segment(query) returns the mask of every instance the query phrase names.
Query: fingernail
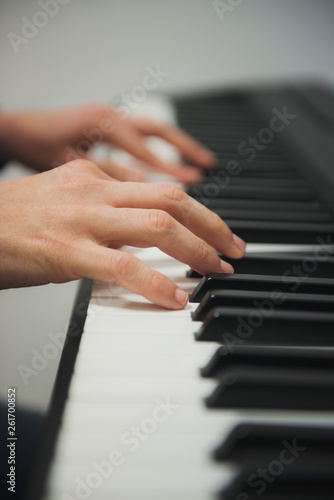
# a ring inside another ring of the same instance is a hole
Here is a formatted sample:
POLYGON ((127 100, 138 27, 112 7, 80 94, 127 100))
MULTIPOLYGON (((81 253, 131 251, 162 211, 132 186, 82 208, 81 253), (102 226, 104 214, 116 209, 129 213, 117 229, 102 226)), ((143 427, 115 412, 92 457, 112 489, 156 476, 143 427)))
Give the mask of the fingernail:
POLYGON ((246 250, 246 242, 239 237, 235 234, 233 234, 233 238, 235 245, 239 248, 237 249, 241 250, 244 254, 246 250))
POLYGON ((184 307, 185 307, 188 302, 189 298, 187 293, 183 290, 179 288, 177 288, 175 292, 175 297, 177 302, 184 307))
POLYGON ((228 263, 222 260, 220 266, 221 264, 221 272, 224 273, 233 274, 234 272, 234 268, 228 263))

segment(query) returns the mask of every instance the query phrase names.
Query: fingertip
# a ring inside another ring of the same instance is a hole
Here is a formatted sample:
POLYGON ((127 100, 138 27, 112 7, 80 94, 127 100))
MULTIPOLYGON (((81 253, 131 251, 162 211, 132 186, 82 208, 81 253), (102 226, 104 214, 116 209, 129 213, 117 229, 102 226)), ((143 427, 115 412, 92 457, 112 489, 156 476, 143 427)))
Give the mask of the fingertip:
POLYGON ((175 293, 175 298, 177 305, 176 309, 183 308, 187 305, 187 304, 189 300, 188 294, 183 290, 177 287, 175 293))
POLYGON ((186 167, 182 166, 182 167, 177 173, 176 171, 174 175, 184 182, 187 183, 199 183, 203 181, 203 177, 202 173, 198 168, 189 166, 186 167))
POLYGON ((224 273, 228 274, 232 274, 234 273, 234 269, 232 265, 222 260, 221 261, 220 265, 221 267, 221 272, 224 273))
POLYGON ((233 234, 233 240, 235 247, 239 250, 237 251, 242 252, 242 256, 243 255, 246 253, 246 249, 247 245, 245 241, 235 234, 233 234))
POLYGON ((209 166, 207 167, 215 166, 217 163, 217 158, 214 152, 210 150, 205 148, 201 148, 198 152, 196 156, 197 156, 197 161, 202 165, 209 166))

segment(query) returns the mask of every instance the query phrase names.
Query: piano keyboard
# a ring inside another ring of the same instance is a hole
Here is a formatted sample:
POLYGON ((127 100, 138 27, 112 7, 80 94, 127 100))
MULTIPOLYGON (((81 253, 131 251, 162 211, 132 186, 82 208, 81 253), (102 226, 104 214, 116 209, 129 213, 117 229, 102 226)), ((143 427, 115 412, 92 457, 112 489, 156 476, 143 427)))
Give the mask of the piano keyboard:
POLYGON ((202 277, 157 249, 128 249, 151 267, 167 275, 190 294, 190 302, 183 311, 167 311, 113 284, 83 282, 75 307, 60 366, 45 434, 28 498, 51 500, 96 499, 139 500, 276 499, 334 499, 334 412, 334 249, 331 245, 334 230, 332 194, 333 172, 325 170, 326 147, 325 127, 329 123, 328 110, 333 98, 324 106, 324 91, 281 89, 175 100, 179 124, 218 153, 219 164, 202 185, 187 188, 190 194, 220 214, 237 234, 251 242, 245 259, 233 262, 235 275, 212 274, 202 277), (253 161, 243 160, 238 148, 243 139, 262 130, 276 109, 282 110, 285 106, 297 119, 257 152, 253 161), (231 160, 238 163, 238 176, 233 174, 231 160), (313 148, 323 145, 316 162, 313 148))

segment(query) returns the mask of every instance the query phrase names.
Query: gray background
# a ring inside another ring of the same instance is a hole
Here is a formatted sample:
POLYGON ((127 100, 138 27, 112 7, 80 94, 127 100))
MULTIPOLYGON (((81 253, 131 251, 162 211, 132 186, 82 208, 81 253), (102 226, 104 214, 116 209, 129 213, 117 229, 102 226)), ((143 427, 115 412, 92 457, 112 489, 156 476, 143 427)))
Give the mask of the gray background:
MULTIPOLYGON (((109 101, 124 91, 140 85, 146 73, 146 66, 159 64, 169 75, 162 83, 159 90, 207 88, 213 86, 247 85, 251 82, 309 78, 324 79, 334 84, 334 68, 333 55, 334 37, 333 22, 334 6, 331 0, 244 0, 221 20, 214 8, 214 2, 207 0, 113 0, 69 0, 66 5, 59 5, 59 11, 25 44, 20 45, 16 55, 8 37, 9 33, 21 34, 24 18, 31 20, 41 8, 36 0, 1 0, 0 23, 1 32, 0 47, 1 76, 0 105, 8 109, 53 107, 100 101, 109 101)), ((30 377, 27 387, 18 374, 18 365, 30 367, 34 356, 32 349, 41 352, 50 341, 48 334, 65 333, 77 283, 0 291, 0 328, 1 334, 0 397, 4 395, 9 385, 18 387, 20 404, 45 410, 48 401, 60 352, 36 375, 30 377)), ((30 173, 26 168, 11 163, 0 175, 0 180, 30 173)))

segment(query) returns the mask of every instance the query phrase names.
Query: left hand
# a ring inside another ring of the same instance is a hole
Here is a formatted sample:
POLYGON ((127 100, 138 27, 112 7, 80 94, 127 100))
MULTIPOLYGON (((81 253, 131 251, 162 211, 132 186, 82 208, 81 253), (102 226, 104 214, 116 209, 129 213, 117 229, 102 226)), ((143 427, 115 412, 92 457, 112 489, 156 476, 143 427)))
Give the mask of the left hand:
POLYGON ((177 148, 181 155, 202 168, 209 168, 216 162, 213 154, 184 132, 168 124, 158 123, 148 119, 129 117, 122 117, 115 107, 101 105, 91 105, 64 110, 4 113, 0 115, 0 124, 1 134, 6 146, 7 159, 16 159, 40 171, 48 170, 54 166, 68 162, 75 159, 90 159, 109 175, 119 180, 145 180, 140 172, 122 167, 111 160, 99 160, 91 157, 90 150, 96 143, 106 143, 123 149, 141 161, 145 162, 157 170, 171 174, 181 182, 198 182, 201 178, 201 170, 193 166, 188 166, 181 163, 171 164, 159 158, 148 149, 145 142, 146 136, 156 136, 165 140, 177 148))

